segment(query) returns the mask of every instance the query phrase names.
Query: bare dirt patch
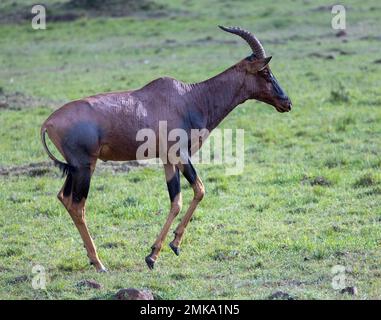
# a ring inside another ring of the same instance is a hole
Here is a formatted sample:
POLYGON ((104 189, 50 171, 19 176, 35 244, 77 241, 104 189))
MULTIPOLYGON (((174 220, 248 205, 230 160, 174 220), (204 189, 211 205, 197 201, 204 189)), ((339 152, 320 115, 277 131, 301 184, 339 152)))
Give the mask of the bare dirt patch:
POLYGON ((240 42, 236 40, 227 40, 217 39, 211 36, 208 36, 201 38, 191 41, 190 41, 189 45, 191 46, 196 45, 204 45, 205 43, 218 44, 240 44, 240 42))
POLYGON ((60 102, 44 98, 30 96, 21 92, 15 91, 17 92, 4 92, 2 88, 0 88, 0 109, 20 110, 25 108, 42 107, 50 107, 58 105, 60 102))
POLYGON ((322 59, 333 60, 335 59, 335 56, 332 54, 325 54, 318 52, 314 52, 308 55, 311 57, 322 58, 322 59))
POLYGON ((310 10, 312 11, 316 11, 320 12, 327 11, 331 11, 331 10, 333 6, 334 5, 320 5, 322 6, 315 7, 310 10))
POLYGON ((344 50, 340 48, 334 48, 326 52, 313 52, 308 54, 309 57, 318 58, 329 60, 334 60, 339 55, 352 55, 356 53, 350 51, 344 50))
POLYGON ((276 292, 268 296, 268 299, 271 300, 296 300, 296 297, 286 292, 280 291, 276 291, 276 292))
MULTIPOLYGON (((30 163, 24 165, 12 166, 0 166, 0 176, 24 176, 35 177, 48 175, 53 176, 59 176, 60 174, 59 170, 54 166, 53 162, 49 161, 42 162, 30 163)), ((140 162, 136 161, 122 162, 115 162, 111 161, 109 162, 98 162, 96 171, 108 171, 114 173, 118 173, 129 172, 131 169, 142 166, 146 166, 147 164, 140 162)))
POLYGON ((0 176, 17 176, 24 175, 33 177, 45 175, 52 173, 54 168, 53 164, 50 162, 41 162, 37 163, 31 163, 23 165, 15 166, 0 166, 0 176))
MULTIPOLYGON (((136 14, 143 14, 149 17, 156 17, 166 15, 165 6, 161 4, 157 4, 152 0, 112 0, 108 1, 92 0, 71 0, 64 2, 57 2, 49 4, 44 4, 46 11, 46 18, 47 22, 68 22, 76 20, 83 17, 89 18, 98 17, 119 17, 130 16, 136 14)), ((0 23, 22 23, 26 21, 31 21, 33 16, 31 12, 32 5, 25 5, 21 3, 15 2, 10 5, 6 6, 1 10, 0 17, 0 23)))
POLYGON ((360 40, 371 41, 381 41, 381 36, 373 35, 366 35, 368 36, 364 36, 360 37, 360 40))
POLYGON ((110 162, 98 162, 97 166, 97 170, 104 171, 111 171, 114 173, 124 172, 128 172, 132 169, 137 167, 141 167, 148 166, 146 165, 148 164, 137 161, 121 162, 108 161, 110 162))

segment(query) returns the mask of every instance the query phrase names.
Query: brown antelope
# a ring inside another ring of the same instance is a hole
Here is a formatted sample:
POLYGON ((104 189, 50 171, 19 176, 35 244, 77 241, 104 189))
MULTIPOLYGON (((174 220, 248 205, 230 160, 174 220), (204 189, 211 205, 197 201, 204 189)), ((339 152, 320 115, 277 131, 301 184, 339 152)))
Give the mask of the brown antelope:
MULTIPOLYGON (((90 261, 100 273, 106 271, 98 256, 94 243, 89 233, 85 218, 85 204, 97 159, 122 161, 137 160, 137 150, 141 143, 136 138, 140 129, 148 128, 158 133, 160 121, 166 121, 168 131, 179 127, 188 133, 193 129, 206 129, 210 132, 238 105, 249 99, 255 99, 274 106, 278 112, 286 112, 291 110, 291 101, 281 88, 268 66, 271 56, 266 57, 264 49, 258 39, 249 32, 237 27, 219 27, 223 30, 235 34, 246 40, 252 50, 252 54, 216 76, 200 83, 187 84, 172 78, 165 77, 156 79, 140 89, 122 92, 104 93, 67 103, 50 115, 41 127, 41 137, 44 148, 49 156, 66 176, 66 181, 58 194, 58 198, 70 214, 83 240, 90 261), (45 132, 68 163, 61 162, 48 150, 45 139, 45 132)), ((175 236, 169 247, 179 256, 179 248, 186 228, 197 206, 204 196, 204 186, 191 163, 191 155, 201 147, 202 142, 189 140, 189 151, 183 161, 176 163, 169 163, 162 154, 156 153, 154 157, 163 160, 166 180, 171 204, 168 218, 145 260, 149 268, 153 268, 172 223, 182 208, 179 171, 184 176, 193 188, 194 196, 187 211, 174 232, 175 236)), ((158 145, 163 142, 158 139, 154 142, 158 145)), ((170 145, 175 142, 165 141, 170 145)))

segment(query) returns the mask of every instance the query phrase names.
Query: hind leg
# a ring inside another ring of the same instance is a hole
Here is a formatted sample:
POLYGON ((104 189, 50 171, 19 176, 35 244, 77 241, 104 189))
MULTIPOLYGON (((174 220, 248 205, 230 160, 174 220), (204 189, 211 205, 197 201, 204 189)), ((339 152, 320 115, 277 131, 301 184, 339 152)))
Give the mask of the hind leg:
POLYGON ((57 197, 67 210, 70 206, 71 197, 72 183, 72 175, 70 172, 67 176, 63 186, 57 195, 57 197))
POLYGON ((105 272, 107 271, 101 262, 98 256, 94 242, 90 235, 85 218, 85 204, 90 185, 91 176, 95 167, 95 162, 91 165, 77 166, 74 171, 69 173, 64 185, 58 195, 58 197, 69 213, 83 240, 91 264, 93 264, 98 272, 105 272))

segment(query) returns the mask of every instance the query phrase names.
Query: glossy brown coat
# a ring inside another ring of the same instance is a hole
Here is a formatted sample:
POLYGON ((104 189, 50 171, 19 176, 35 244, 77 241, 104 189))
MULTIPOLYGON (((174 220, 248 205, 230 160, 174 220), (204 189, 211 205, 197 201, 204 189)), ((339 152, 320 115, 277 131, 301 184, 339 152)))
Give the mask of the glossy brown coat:
MULTIPOLYGON (((90 185, 90 181, 97 159, 126 161, 137 159, 137 150, 142 142, 136 139, 138 131, 148 128, 154 131, 157 138, 156 142, 158 151, 161 138, 159 134, 159 121, 166 121, 168 132, 174 129, 180 128, 186 131, 189 138, 191 129, 206 129, 210 132, 238 105, 249 99, 256 99, 272 105, 281 113, 291 110, 291 102, 279 86, 268 65, 271 57, 257 57, 253 54, 216 76, 200 83, 189 84, 167 77, 157 79, 137 90, 99 94, 68 103, 57 110, 41 126, 41 135, 46 152, 68 175, 64 185, 59 193, 58 197, 72 217, 82 237, 91 262, 100 271, 106 271, 99 258, 85 222, 85 202, 90 185), (45 140, 46 132, 67 163, 60 162, 47 148, 45 140)), ((146 259, 148 266, 152 268, 159 254, 163 242, 174 219, 181 209, 182 204, 178 172, 180 170, 192 186, 194 191, 194 197, 188 210, 175 232, 176 236, 170 245, 175 253, 179 254, 179 246, 185 229, 197 205, 204 196, 204 187, 191 164, 189 156, 185 163, 170 163, 164 165, 167 182, 171 200, 171 210, 167 221, 152 248, 152 252, 146 259)), ((258 41, 239 29, 226 29, 241 36, 249 42, 254 51, 258 41)), ((199 148, 199 142, 192 141, 192 153, 199 148)), ((256 54, 265 54, 260 46, 256 54)), ((174 142, 167 141, 168 145, 174 142)))

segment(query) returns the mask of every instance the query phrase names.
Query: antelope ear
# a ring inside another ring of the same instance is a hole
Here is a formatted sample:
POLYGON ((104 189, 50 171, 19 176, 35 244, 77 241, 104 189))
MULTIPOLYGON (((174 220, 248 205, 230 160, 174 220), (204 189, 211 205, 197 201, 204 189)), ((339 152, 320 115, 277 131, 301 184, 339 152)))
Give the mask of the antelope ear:
POLYGON ((266 67, 272 58, 272 56, 271 56, 257 60, 254 60, 254 61, 250 63, 251 71, 252 72, 256 72, 260 71, 266 67))

